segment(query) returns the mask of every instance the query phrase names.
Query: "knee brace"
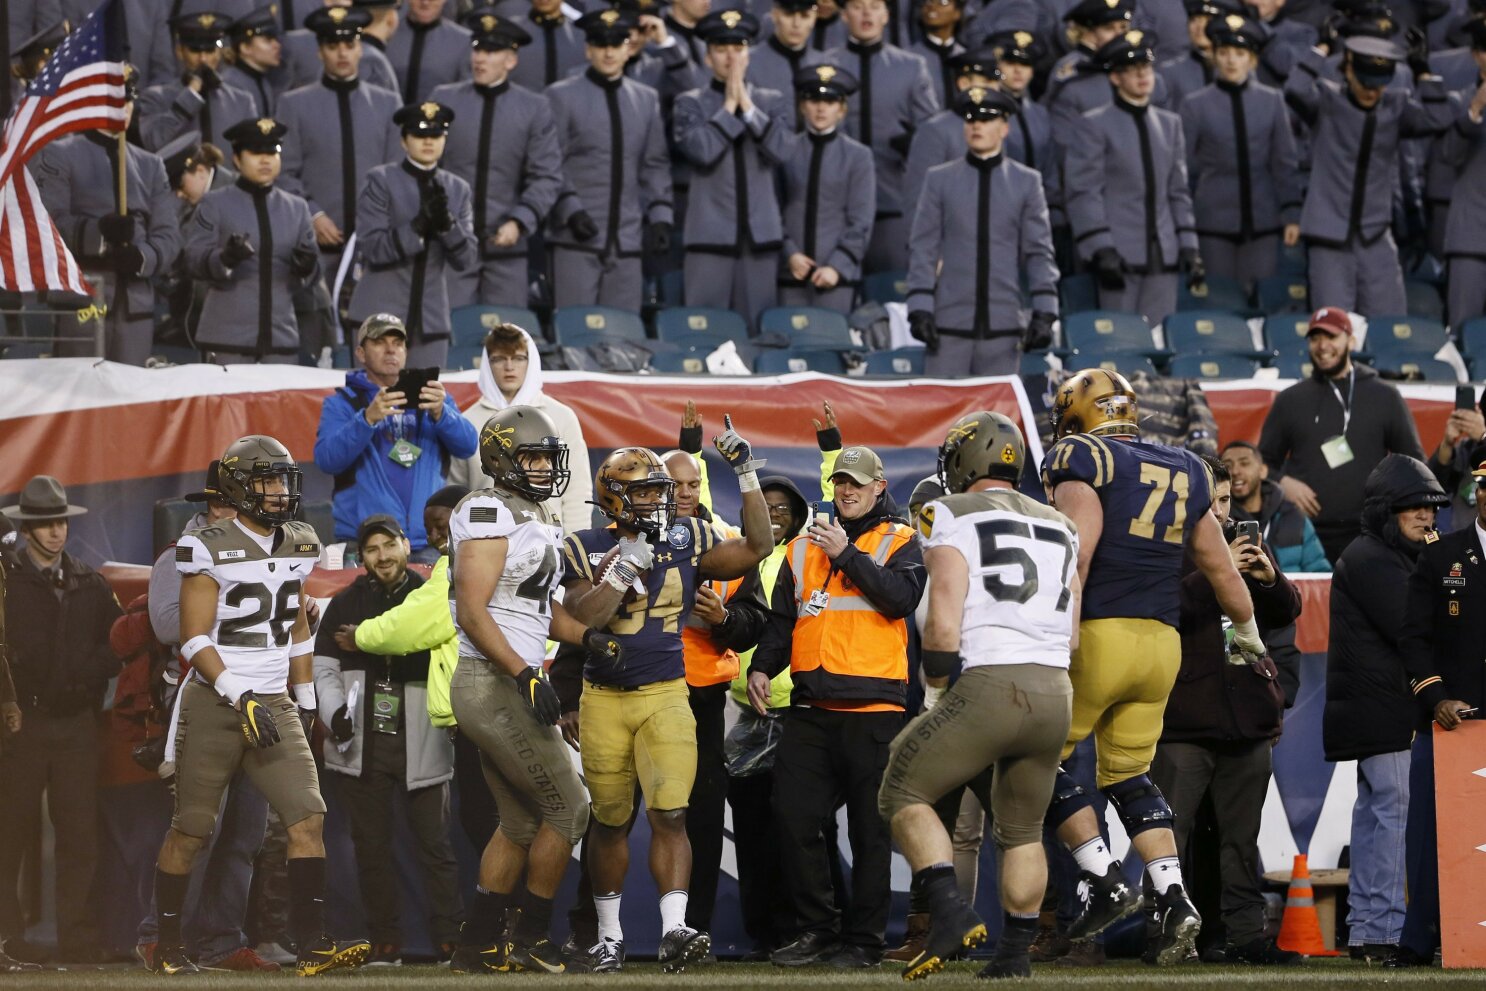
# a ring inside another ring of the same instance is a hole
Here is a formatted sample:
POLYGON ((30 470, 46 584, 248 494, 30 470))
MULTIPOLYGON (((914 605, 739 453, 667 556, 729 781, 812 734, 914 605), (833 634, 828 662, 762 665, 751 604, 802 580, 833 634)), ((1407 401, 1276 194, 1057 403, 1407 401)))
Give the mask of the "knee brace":
POLYGON ((1051 828, 1055 829, 1078 812, 1092 804, 1085 791, 1060 765, 1057 772, 1052 799, 1049 806, 1047 817, 1047 825, 1051 828))
POLYGON ((1115 807, 1128 835, 1132 837, 1142 832, 1153 829, 1172 828, 1174 814, 1159 789, 1144 773, 1101 789, 1115 807))

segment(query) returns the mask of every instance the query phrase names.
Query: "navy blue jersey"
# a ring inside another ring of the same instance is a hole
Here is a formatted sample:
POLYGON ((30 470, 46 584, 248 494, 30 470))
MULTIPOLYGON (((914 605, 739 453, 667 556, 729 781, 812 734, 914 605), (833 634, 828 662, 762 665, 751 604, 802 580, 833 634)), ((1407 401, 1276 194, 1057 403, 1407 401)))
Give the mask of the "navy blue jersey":
MULTIPOLYGON (((684 677, 685 671, 681 631, 692 609, 700 582, 698 561, 717 541, 712 528, 701 520, 690 518, 677 521, 654 548, 654 564, 640 587, 632 588, 606 629, 617 637, 624 649, 621 667, 593 663, 591 657, 585 665, 585 678, 597 684, 630 686, 643 685, 684 677)), ((594 568, 618 542, 617 530, 613 526, 574 532, 563 541, 568 577, 594 581, 594 568)))
POLYGON ((1047 453, 1043 468, 1044 483, 1051 489, 1066 481, 1081 481, 1096 489, 1103 507, 1103 529, 1092 557, 1082 599, 1082 618, 1148 618, 1177 627, 1180 613, 1180 574, 1186 541, 1192 527, 1211 507, 1213 485, 1209 469, 1198 456, 1184 449, 1137 441, 1105 440, 1093 435, 1077 434, 1060 439, 1047 453))

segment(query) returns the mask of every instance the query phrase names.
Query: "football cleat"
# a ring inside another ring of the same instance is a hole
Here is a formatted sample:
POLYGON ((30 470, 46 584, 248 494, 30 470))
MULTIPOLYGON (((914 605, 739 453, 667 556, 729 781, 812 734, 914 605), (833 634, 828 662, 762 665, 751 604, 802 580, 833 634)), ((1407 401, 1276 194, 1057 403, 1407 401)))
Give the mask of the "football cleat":
POLYGON ((554 973, 564 973, 566 969, 566 960, 559 948, 545 937, 534 943, 527 944, 514 941, 508 942, 506 948, 507 970, 515 972, 554 973))
POLYGON ((1156 896, 1157 907, 1156 914, 1159 930, 1155 946, 1154 961, 1157 966, 1170 966, 1184 962, 1192 952, 1201 926, 1201 918, 1180 884, 1171 886, 1166 892, 1156 896))
POLYGON ((455 949, 449 963, 449 972, 457 974, 474 974, 492 972, 505 972, 509 969, 507 963, 507 943, 503 940, 499 940, 495 943, 487 947, 471 946, 460 946, 455 949))
POLYGON ((151 970, 156 974, 164 976, 173 976, 199 973, 199 968, 188 958, 182 946, 168 946, 157 944, 152 955, 152 963, 151 970))
POLYGON ((658 961, 665 973, 681 973, 688 964, 697 962, 706 957, 710 951, 711 945, 710 935, 686 926, 679 926, 666 933, 662 939, 658 953, 658 961))
POLYGON ((963 906, 951 918, 941 921, 938 917, 933 920, 925 947, 902 971, 903 980, 915 980, 924 978, 943 969, 947 961, 985 942, 987 935, 986 925, 969 906, 963 906))
POLYGON ((624 957, 624 944, 622 940, 601 937, 598 942, 587 951, 590 973, 613 973, 622 971, 624 957))
POLYGON ((371 944, 365 940, 339 941, 323 934, 317 941, 299 948, 296 969, 297 976, 313 976, 339 969, 353 969, 364 963, 371 953, 371 944))
POLYGON ((1142 903, 1140 892, 1124 880, 1119 862, 1114 862, 1103 876, 1097 876, 1087 871, 1081 873, 1080 892, 1084 897, 1084 907, 1080 914, 1069 927, 1067 936, 1074 941, 1097 935, 1115 923, 1139 911, 1142 903))

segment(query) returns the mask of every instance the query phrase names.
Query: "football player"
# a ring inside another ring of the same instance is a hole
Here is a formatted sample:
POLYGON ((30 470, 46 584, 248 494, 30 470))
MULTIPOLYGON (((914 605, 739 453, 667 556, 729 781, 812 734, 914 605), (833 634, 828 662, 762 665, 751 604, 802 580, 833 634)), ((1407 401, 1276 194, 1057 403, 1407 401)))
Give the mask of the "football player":
POLYGON ((478 746, 485 778, 500 812, 500 823, 483 852, 475 902, 450 968, 453 972, 516 971, 562 973, 567 963, 548 937, 552 904, 573 848, 588 827, 588 798, 556 726, 560 715, 559 699, 542 672, 548 637, 585 646, 601 663, 615 664, 619 652, 610 636, 580 625, 552 597, 564 573, 560 547, 563 532, 547 502, 561 497, 568 483, 567 450, 548 414, 532 406, 509 406, 488 418, 480 434, 481 463, 492 487, 471 493, 460 502, 450 520, 451 598, 461 654, 449 686, 453 713, 460 728, 478 746), (502 935, 508 908, 522 909, 509 938, 502 935), (520 900, 512 893, 524 870, 527 888, 520 900))
POLYGON ((986 940, 986 927, 958 891, 952 839, 933 806, 942 796, 968 782, 990 791, 977 797, 991 809, 998 852, 998 878, 1004 918, 995 956, 978 975, 983 978, 1031 977, 1030 953, 1048 875, 1041 830, 1068 730, 1071 687, 1067 673, 1078 613, 1077 531, 1066 516, 1015 491, 1025 464, 1025 442, 1016 424, 1000 413, 978 412, 955 423, 940 450, 940 482, 947 494, 924 504, 918 526, 926 541, 929 607, 923 638, 922 667, 936 701, 896 736, 879 792, 879 807, 914 872, 912 885, 926 896, 933 919, 926 947, 904 967, 904 979, 925 978, 957 954, 986 940), (962 672, 952 687, 943 687, 957 670, 962 672))
MULTIPOLYGON (((1207 466, 1190 451, 1140 441, 1137 398, 1126 379, 1116 372, 1093 368, 1070 377, 1058 391, 1051 414, 1055 443, 1044 458, 1043 481, 1056 507, 1076 525, 1079 538, 1078 568, 1083 594, 1078 646, 1072 658, 1073 709, 1063 760, 1092 732, 1096 740, 1097 784, 1115 808, 1157 891, 1154 918, 1159 931, 1146 956, 1162 966, 1181 962, 1191 950, 1202 922, 1184 889, 1168 804, 1148 776, 1166 703, 1180 665, 1179 602, 1181 565, 1186 552, 1212 585, 1224 614, 1232 618, 1236 646, 1257 656, 1264 653, 1248 591, 1234 565, 1211 507, 1213 487, 1207 466)), ((1076 858, 1088 891, 1085 906, 1068 931, 1072 939, 1091 937, 1142 907, 1138 888, 1125 884, 1120 866, 1102 840, 1091 801, 1070 775, 1060 770, 1047 820, 1076 858)))
POLYGON ((224 790, 240 766, 278 814, 287 829, 291 932, 298 949, 297 973, 305 977, 362 964, 371 950, 366 940, 336 940, 324 933, 325 855, 322 831, 325 809, 308 735, 317 706, 312 667, 313 641, 302 588, 319 558, 320 544, 313 527, 295 520, 300 498, 301 473, 286 447, 272 437, 252 434, 233 443, 220 458, 219 491, 238 515, 183 534, 176 547, 177 570, 181 573, 180 608, 181 655, 193 670, 181 691, 175 744, 176 778, 173 819, 158 856, 155 890, 159 932, 153 970, 166 976, 196 971, 182 947, 181 918, 191 864, 213 830, 224 790))
POLYGON ((628 859, 628 836, 637 778, 652 832, 650 865, 661 894, 662 938, 658 955, 665 971, 676 972, 709 954, 711 937, 686 925, 691 852, 684 823, 697 763, 696 724, 688 702, 681 631, 693 611, 699 582, 742 577, 773 549, 769 516, 749 443, 733 430, 730 417, 714 444, 739 478, 745 538, 719 539, 712 528, 695 516, 678 522, 675 517, 674 482, 660 458, 648 449, 630 447, 614 451, 595 473, 596 504, 613 525, 580 531, 567 537, 566 606, 580 621, 604 628, 624 646, 624 664, 617 666, 589 654, 579 712, 584 773, 591 792, 593 824, 587 845, 600 938, 588 953, 591 969, 602 973, 622 969, 623 935, 618 915, 628 859), (617 547, 617 556, 607 564, 604 557, 617 547))

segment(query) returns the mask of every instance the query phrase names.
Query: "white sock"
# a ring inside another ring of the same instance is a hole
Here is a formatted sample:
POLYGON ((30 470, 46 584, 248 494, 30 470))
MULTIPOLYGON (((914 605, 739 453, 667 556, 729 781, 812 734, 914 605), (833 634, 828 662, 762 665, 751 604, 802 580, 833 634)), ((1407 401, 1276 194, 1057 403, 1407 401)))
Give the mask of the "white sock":
POLYGON ((1101 837, 1097 837, 1082 844, 1071 851, 1077 862, 1080 869, 1096 876, 1103 876, 1115 861, 1101 837))
POLYGON ((620 904, 622 895, 617 893, 611 895, 594 895, 599 939, 623 940, 623 935, 620 919, 620 904))
POLYGON ((1179 858, 1175 856, 1154 858, 1147 865, 1146 870, 1154 888, 1159 893, 1164 893, 1174 885, 1183 885, 1183 878, 1179 858))
POLYGON ((688 892, 684 890, 674 890, 661 895, 659 902, 662 923, 661 928, 662 936, 675 929, 686 926, 685 918, 688 902, 688 892))

